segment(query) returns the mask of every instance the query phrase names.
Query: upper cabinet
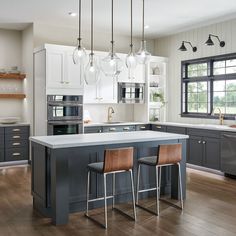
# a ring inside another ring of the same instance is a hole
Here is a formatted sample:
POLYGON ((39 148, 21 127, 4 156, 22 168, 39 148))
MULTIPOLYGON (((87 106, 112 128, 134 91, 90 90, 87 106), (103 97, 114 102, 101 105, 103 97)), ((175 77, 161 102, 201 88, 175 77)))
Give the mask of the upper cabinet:
POLYGON ((138 64, 134 71, 129 71, 125 63, 126 57, 126 55, 124 54, 117 54, 122 60, 124 62, 122 71, 118 77, 118 82, 129 83, 145 83, 145 66, 140 64, 138 64))
POLYGON ((76 65, 74 64, 72 58, 73 54, 73 50, 72 48, 68 48, 57 46, 59 47, 47 47, 46 52, 46 83, 48 88, 60 89, 63 88, 63 89, 70 88, 74 89, 83 87, 83 82, 81 66, 80 65, 76 65))

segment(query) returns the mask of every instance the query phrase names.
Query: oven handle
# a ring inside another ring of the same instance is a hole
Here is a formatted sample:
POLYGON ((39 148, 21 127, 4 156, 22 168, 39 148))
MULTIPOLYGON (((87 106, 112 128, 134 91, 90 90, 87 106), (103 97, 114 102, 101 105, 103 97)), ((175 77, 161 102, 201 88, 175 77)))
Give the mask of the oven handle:
POLYGON ((72 106, 81 107, 84 105, 80 103, 48 103, 48 106, 56 106, 71 107, 72 106))
POLYGON ((83 121, 75 121, 77 122, 69 121, 50 121, 49 120, 48 125, 76 125, 79 124, 77 125, 83 124, 83 121))

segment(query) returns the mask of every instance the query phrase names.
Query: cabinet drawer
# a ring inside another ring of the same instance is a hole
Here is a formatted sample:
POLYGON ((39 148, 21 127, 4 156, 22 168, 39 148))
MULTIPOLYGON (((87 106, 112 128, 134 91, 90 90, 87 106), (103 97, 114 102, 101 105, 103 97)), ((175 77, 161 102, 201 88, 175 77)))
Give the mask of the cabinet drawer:
POLYGON ((4 134, 3 133, 1 134, 0 132, 0 148, 3 148, 4 146, 4 134))
POLYGON ((4 134, 4 128, 0 128, 0 135, 3 134, 4 134))
POLYGON ((210 130, 202 129, 189 128, 188 130, 187 128, 187 134, 190 135, 202 136, 205 137, 220 138, 220 132, 218 131, 214 131, 210 130))
POLYGON ((135 131, 135 126, 107 126, 103 127, 103 132, 124 132, 135 131))
POLYGON ((23 147, 28 147, 28 145, 29 141, 26 139, 22 140, 9 140, 5 142, 5 147, 8 148, 23 147))
POLYGON ((186 128, 184 127, 179 127, 171 126, 167 126, 166 131, 170 133, 182 134, 186 134, 186 128))
POLYGON ((24 147, 26 148, 16 148, 6 149, 5 152, 5 161, 11 161, 24 160, 28 160, 28 147, 24 147))
POLYGON ((84 129, 84 133, 101 133, 102 131, 102 127, 98 126, 100 127, 85 127, 84 129))
POLYGON ((149 130, 150 130, 150 125, 149 124, 146 124, 142 125, 137 125, 136 127, 136 131, 149 130))
POLYGON ((20 133, 18 134, 6 134, 5 137, 5 141, 6 143, 10 141, 14 141, 27 140, 29 139, 29 134, 27 133, 20 133))
POLYGON ((166 126, 160 125, 156 125, 152 124, 152 130, 155 131, 166 132, 166 126))
POLYGON ((5 130, 5 135, 17 135, 26 133, 27 135, 29 132, 29 126, 13 126, 11 127, 6 127, 5 130))
POLYGON ((0 149, 0 162, 3 162, 4 160, 4 149, 0 149))

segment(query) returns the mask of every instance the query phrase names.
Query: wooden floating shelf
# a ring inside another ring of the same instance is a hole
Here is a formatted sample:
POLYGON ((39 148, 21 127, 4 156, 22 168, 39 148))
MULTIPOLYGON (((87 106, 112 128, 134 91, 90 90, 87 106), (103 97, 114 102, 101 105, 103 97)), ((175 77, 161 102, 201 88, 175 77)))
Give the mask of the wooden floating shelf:
POLYGON ((21 74, 7 73, 3 73, 1 74, 0 72, 0 79, 12 79, 23 80, 27 77, 26 76, 25 74, 21 74))
POLYGON ((24 94, 0 94, 0 100, 1 98, 8 99, 22 99, 26 98, 26 95, 24 94))

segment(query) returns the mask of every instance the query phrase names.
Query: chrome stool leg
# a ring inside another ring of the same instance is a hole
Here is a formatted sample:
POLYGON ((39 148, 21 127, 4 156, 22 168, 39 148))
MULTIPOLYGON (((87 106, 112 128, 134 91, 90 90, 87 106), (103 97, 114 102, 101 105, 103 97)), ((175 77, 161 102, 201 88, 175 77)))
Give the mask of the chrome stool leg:
POLYGON ((182 185, 181 170, 181 168, 180 163, 177 163, 179 172, 179 179, 180 193, 181 208, 183 211, 184 206, 183 208, 183 200, 182 185))
POLYGON ((156 214, 159 215, 159 183, 158 176, 159 172, 158 174, 159 170, 158 172, 158 166, 156 166, 156 214))
POLYGON ((162 172, 161 171, 162 167, 160 165, 159 170, 159 198, 160 200, 161 192, 161 176, 162 172))
POLYGON ((86 214, 88 217, 89 205, 88 207, 89 203, 89 196, 90 182, 90 171, 88 171, 87 178, 87 185, 86 200, 86 214))
POLYGON ((112 185, 113 189, 113 193, 111 194, 113 194, 112 205, 112 209, 114 209, 115 205, 115 173, 113 173, 113 187, 112 185))
POLYGON ((105 223, 104 227, 107 229, 107 203, 106 188, 106 174, 103 174, 104 180, 104 215, 105 223))
POLYGON ((135 199, 134 190, 133 175, 132 169, 129 170, 130 174, 131 181, 132 195, 133 209, 134 217, 135 222, 136 220, 136 212, 135 199))
POLYGON ((140 176, 140 166, 142 165, 138 164, 138 168, 137 181, 137 186, 136 191, 137 189, 136 196, 136 203, 138 206, 139 194, 138 196, 139 192, 139 188, 140 176))

